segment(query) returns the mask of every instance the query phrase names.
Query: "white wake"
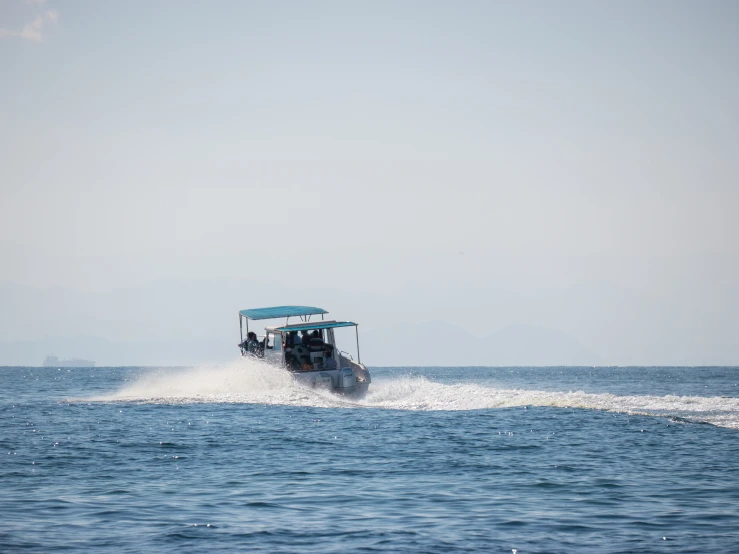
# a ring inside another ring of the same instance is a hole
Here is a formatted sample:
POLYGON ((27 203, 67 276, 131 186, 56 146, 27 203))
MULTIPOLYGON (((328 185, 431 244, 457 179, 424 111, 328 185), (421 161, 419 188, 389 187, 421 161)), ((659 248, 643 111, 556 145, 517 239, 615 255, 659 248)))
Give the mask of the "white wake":
POLYGON ((239 403, 285 405, 337 408, 356 407, 427 411, 450 410, 476 410, 530 406, 591 409, 640 415, 652 415, 678 417, 695 422, 703 422, 739 430, 739 398, 729 397, 667 396, 622 396, 605 393, 561 392, 515 389, 502 389, 471 383, 446 384, 432 381, 422 377, 393 377, 374 381, 367 396, 361 400, 353 400, 328 393, 321 393, 299 386, 287 372, 256 360, 244 359, 225 366, 205 367, 182 370, 154 370, 142 376, 113 394, 83 400, 88 401, 123 401, 145 403, 239 403))

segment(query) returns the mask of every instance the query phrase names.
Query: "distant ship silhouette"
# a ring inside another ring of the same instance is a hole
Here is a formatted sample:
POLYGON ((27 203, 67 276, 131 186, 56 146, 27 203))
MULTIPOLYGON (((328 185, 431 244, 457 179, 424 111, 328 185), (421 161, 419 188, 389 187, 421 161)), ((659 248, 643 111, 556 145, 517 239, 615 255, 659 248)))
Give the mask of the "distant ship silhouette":
POLYGON ((93 361, 75 358, 68 360, 60 360, 57 356, 49 355, 43 363, 43 367, 95 367, 95 362, 93 361))

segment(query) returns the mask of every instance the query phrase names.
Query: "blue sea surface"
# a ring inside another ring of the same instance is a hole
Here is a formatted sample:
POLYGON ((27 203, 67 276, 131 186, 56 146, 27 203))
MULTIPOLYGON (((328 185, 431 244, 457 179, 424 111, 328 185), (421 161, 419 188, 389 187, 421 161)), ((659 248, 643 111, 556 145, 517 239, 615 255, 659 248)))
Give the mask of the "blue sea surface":
POLYGON ((376 368, 368 396, 361 402, 301 388, 280 370, 241 360, 224 366, 189 368, 0 368, 0 551, 191 552, 499 552, 503 553, 642 552, 739 552, 739 368, 376 368))

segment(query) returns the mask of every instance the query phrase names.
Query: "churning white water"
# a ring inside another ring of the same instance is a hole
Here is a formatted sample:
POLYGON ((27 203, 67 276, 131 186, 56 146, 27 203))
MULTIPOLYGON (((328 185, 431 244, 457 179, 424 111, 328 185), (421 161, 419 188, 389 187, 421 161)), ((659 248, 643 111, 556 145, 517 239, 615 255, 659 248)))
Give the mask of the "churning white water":
POLYGON ((531 406, 590 409, 641 415, 653 415, 683 418, 688 421, 709 423, 720 426, 739 429, 739 398, 731 397, 623 395, 577 391, 565 392, 496 387, 477 382, 465 382, 463 373, 458 374, 458 382, 442 383, 420 376, 395 376, 375 378, 366 397, 360 400, 351 399, 305 388, 294 381, 289 373, 257 360, 240 360, 227 365, 177 370, 151 370, 113 394, 84 400, 91 401, 129 401, 141 403, 243 403, 345 408, 350 407, 435 411, 444 410, 479 410, 531 406))

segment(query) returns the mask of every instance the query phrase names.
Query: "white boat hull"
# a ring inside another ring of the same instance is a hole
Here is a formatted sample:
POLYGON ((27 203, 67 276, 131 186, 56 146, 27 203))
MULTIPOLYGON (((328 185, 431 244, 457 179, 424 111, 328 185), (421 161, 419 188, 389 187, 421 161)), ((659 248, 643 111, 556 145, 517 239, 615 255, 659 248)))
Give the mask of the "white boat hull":
POLYGON ((343 356, 339 357, 343 367, 336 369, 314 369, 305 371, 299 370, 293 370, 267 357, 262 358, 246 353, 244 357, 255 357, 278 367, 287 372, 301 385, 312 389, 323 390, 356 398, 360 398, 366 395, 371 379, 369 370, 363 365, 343 356))
POLYGON ((360 364, 353 364, 358 367, 349 366, 340 369, 330 370, 324 370, 302 371, 290 372, 297 382, 304 386, 318 390, 323 390, 356 398, 360 398, 366 395, 371 379, 368 372, 365 367, 360 364))

